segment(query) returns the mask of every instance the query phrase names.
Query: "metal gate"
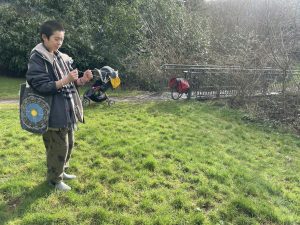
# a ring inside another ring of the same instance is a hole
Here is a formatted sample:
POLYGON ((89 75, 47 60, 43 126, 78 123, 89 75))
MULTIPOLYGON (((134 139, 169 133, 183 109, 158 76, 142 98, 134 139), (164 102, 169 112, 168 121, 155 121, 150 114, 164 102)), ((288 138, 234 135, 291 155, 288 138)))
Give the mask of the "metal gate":
POLYGON ((237 66, 227 66, 205 65, 194 65, 172 64, 164 64, 162 67, 167 78, 176 77, 183 77, 189 81, 194 97, 214 98, 240 96, 250 96, 273 95, 278 95, 283 93, 296 94, 300 94, 300 70, 291 70, 285 71, 278 69, 268 68, 244 68, 237 66))

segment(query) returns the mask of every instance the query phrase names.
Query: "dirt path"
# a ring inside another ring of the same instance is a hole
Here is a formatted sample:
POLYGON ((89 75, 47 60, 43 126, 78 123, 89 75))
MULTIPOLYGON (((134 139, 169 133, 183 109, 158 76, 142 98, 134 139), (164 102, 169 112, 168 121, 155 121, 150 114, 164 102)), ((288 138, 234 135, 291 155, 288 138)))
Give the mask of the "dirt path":
MULTIPOLYGON (((171 96, 169 92, 162 92, 164 93, 158 92, 145 92, 145 93, 138 95, 134 96, 118 97, 110 97, 110 99, 116 102, 135 102, 154 101, 161 101, 170 100, 171 98, 171 96)), ((1 100, 0 98, 0 104, 18 104, 18 99, 1 100)))
POLYGON ((0 98, 0 104, 7 104, 16 103, 14 104, 18 103, 19 100, 17 99, 1 100, 0 98))
POLYGON ((171 97, 170 93, 166 92, 161 93, 153 92, 146 92, 143 94, 135 96, 119 97, 111 97, 109 98, 117 102, 138 102, 149 101, 170 100, 171 98, 171 97))

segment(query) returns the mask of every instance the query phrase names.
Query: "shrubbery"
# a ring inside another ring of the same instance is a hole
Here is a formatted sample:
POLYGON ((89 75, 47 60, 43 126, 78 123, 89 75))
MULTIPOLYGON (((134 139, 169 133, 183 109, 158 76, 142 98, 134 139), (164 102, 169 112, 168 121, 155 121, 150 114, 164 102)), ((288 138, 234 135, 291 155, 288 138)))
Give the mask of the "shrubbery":
POLYGON ((176 63, 181 62, 189 62, 193 60, 202 60, 205 55, 207 45, 209 45, 207 31, 203 17, 198 13, 192 11, 177 0, 168 0, 164 1, 154 0, 147 1, 137 0, 122 1, 118 0, 111 1, 83 0, 38 0, 28 1, 15 0, 0 4, 0 69, 15 72, 20 75, 24 76, 30 51, 39 41, 38 29, 41 23, 50 19, 60 20, 64 24, 66 31, 65 42, 61 50, 74 58, 78 69, 100 67, 107 65, 117 68, 124 73, 130 74, 133 85, 145 89, 157 89, 161 86, 162 74, 159 69, 161 64, 168 62, 176 63))
POLYGON ((275 67, 287 72, 299 58, 299 45, 296 38, 296 32, 298 25, 296 5, 296 0, 283 1, 275 0, 267 4, 258 0, 245 3, 235 0, 220 1, 188 0, 101 0, 12 0, 0 2, 0 70, 12 71, 24 75, 26 70, 28 58, 31 49, 39 42, 38 29, 41 23, 50 19, 60 20, 66 28, 66 39, 61 51, 65 52, 74 58, 76 64, 79 69, 101 67, 108 64, 131 77, 126 82, 136 88, 151 90, 156 90, 166 87, 166 76, 160 68, 163 63, 232 65, 237 65, 243 67, 261 68, 266 66, 275 67))

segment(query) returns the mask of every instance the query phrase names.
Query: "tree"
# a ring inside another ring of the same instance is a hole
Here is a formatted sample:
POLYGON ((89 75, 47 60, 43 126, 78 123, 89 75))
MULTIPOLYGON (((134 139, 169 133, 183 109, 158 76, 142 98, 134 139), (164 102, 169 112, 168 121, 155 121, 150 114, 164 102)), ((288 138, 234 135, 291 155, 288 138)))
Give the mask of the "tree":
POLYGON ((27 68, 28 57, 31 49, 40 41, 38 30, 39 26, 46 20, 55 19, 63 23, 66 30, 65 42, 61 50, 73 57, 79 69, 90 67, 88 68, 100 67, 104 65, 110 65, 114 67, 121 67, 121 60, 134 49, 138 39, 137 33, 139 24, 138 18, 138 13, 135 9, 130 7, 132 3, 124 3, 124 1, 68 0, 35 0, 31 1, 27 0, 14 0, 4 4, 0 4, 0 40, 1 44, 0 49, 0 68, 24 74, 27 68))
POLYGON ((209 30, 205 19, 205 15, 200 16, 200 14, 192 13, 190 11, 185 5, 176 0, 168 0, 164 1, 154 0, 148 1, 139 1, 139 8, 138 8, 142 24, 141 30, 143 39, 140 43, 138 51, 134 52, 126 58, 126 64, 133 69, 130 71, 134 71, 142 77, 145 82, 143 86, 156 89, 166 85, 164 81, 166 78, 160 69, 160 66, 165 63, 186 63, 197 62, 202 63, 206 61, 209 44, 209 30))

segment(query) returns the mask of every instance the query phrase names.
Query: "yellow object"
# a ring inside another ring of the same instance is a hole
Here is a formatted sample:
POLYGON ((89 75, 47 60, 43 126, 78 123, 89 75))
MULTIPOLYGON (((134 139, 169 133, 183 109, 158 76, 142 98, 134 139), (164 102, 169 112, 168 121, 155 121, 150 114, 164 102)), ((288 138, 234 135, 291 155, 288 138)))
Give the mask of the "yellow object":
POLYGON ((118 76, 115 78, 111 78, 110 81, 112 85, 112 86, 114 89, 118 87, 120 85, 121 81, 119 77, 118 76))
POLYGON ((34 117, 36 117, 38 113, 36 113, 38 112, 34 109, 31 110, 31 115, 34 117))

